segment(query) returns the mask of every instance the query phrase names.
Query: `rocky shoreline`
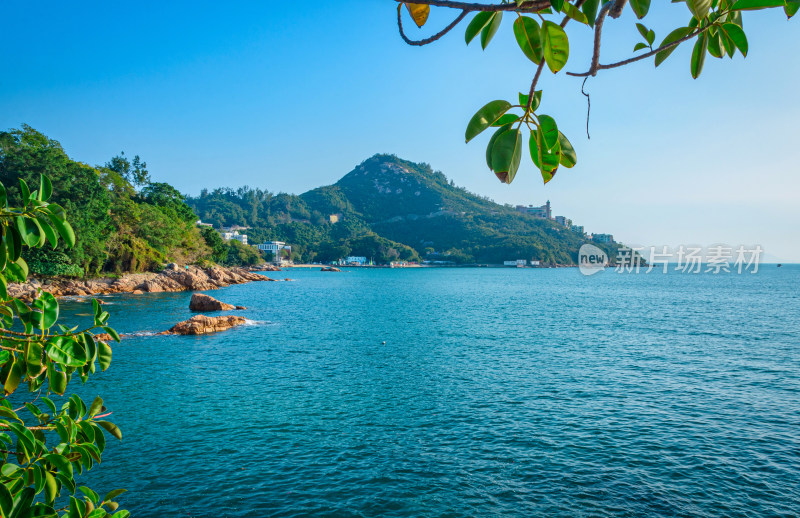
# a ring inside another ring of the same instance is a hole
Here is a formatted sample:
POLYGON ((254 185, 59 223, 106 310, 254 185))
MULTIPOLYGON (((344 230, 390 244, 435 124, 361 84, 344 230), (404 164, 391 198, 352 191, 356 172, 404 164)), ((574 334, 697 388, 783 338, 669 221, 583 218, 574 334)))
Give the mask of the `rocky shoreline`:
POLYGON ((196 266, 182 266, 171 264, 159 272, 126 274, 118 278, 102 278, 85 280, 52 278, 42 279, 32 278, 23 284, 8 284, 8 295, 27 302, 32 301, 39 289, 50 293, 57 297, 70 296, 84 296, 123 293, 132 293, 136 294, 147 293, 212 290, 232 285, 261 281, 276 281, 254 271, 277 271, 281 269, 256 268, 252 270, 245 268, 225 268, 217 266, 203 268, 196 266))

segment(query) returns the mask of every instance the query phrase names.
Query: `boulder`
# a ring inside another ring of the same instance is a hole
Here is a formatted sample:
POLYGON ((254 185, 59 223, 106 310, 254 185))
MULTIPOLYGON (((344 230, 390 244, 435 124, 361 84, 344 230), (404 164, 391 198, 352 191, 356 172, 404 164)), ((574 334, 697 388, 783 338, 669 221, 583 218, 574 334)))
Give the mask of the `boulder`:
POLYGON ((233 305, 222 302, 208 295, 200 293, 194 293, 191 298, 189 306, 190 311, 199 312, 220 311, 237 309, 233 305))
POLYGON ((341 270, 340 269, 335 267, 329 266, 330 267, 325 267, 321 268, 321 271, 326 272, 341 272, 341 270))
POLYGON ((243 324, 247 321, 244 317, 234 316, 223 316, 211 317, 203 315, 196 315, 188 320, 178 323, 169 330, 161 333, 163 335, 200 335, 209 334, 226 330, 243 324))

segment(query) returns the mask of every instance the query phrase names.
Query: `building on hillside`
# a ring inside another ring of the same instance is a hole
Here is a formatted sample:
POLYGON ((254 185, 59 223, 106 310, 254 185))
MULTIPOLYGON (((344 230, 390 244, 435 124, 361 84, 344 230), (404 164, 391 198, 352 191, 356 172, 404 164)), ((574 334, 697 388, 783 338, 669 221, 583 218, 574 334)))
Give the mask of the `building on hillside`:
POLYGON ((367 262, 367 258, 363 256, 349 256, 345 258, 345 264, 364 266, 367 262))
POLYGON ((572 225, 571 228, 572 232, 579 233, 577 234, 584 235, 585 233, 584 226, 574 225, 572 225))
POLYGON ((197 220, 196 225, 200 227, 212 227, 213 229, 213 225, 210 223, 205 223, 200 220, 197 220))
POLYGON ((564 216, 555 216, 555 221, 560 224, 568 228, 572 227, 572 220, 567 218, 564 216))
POLYGON ((229 227, 221 227, 221 232, 237 232, 247 230, 251 227, 237 225, 233 225, 229 227))
POLYGON ((613 235, 607 234, 593 234, 592 239, 594 242, 609 244, 614 243, 614 240, 613 235))
POLYGON ((283 251, 288 251, 288 257, 291 258, 291 246, 287 246, 285 242, 277 241, 268 241, 254 246, 260 251, 272 254, 272 262, 276 264, 280 264, 284 262, 289 262, 283 256, 283 251))
POLYGON ((241 234, 237 230, 232 231, 227 231, 220 233, 224 241, 228 241, 235 240, 240 242, 244 245, 248 245, 248 238, 246 234, 241 234))
POLYGON ((521 259, 517 259, 519 260, 508 261, 504 261, 504 266, 519 267, 523 267, 527 265, 527 260, 521 259))
POLYGON ((330 214, 329 217, 329 221, 331 224, 335 224, 341 221, 343 216, 340 212, 335 214, 330 214))
POLYGON ((540 261, 538 260, 531 260, 530 263, 531 266, 535 267, 539 267, 540 265, 540 261))
POLYGON ((552 213, 550 201, 548 200, 545 205, 535 207, 531 205, 527 206, 517 205, 515 209, 519 212, 546 219, 552 219, 552 213))

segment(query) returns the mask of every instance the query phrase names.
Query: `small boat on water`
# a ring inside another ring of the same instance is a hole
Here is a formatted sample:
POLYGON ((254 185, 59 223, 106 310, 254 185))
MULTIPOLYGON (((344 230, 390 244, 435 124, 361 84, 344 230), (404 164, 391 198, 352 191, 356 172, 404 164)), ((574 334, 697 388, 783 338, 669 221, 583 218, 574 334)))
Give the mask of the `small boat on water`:
POLYGON ((782 267, 782 263, 778 263, 777 266, 778 267, 782 267))

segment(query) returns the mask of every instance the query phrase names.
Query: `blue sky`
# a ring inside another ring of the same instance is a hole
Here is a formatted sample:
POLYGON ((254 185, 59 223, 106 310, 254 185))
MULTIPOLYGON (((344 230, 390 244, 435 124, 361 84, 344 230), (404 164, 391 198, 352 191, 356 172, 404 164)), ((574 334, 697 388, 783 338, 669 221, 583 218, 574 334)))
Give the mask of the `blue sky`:
MULTIPOLYGON (((438 43, 422 48, 408 47, 397 35, 393 0, 314 2, 313 9, 300 2, 82 2, 17 2, 4 4, 0 42, 5 49, 0 84, 0 129, 27 123, 61 142, 71 157, 95 165, 122 151, 146 159, 153 177, 194 195, 203 187, 250 185, 294 194, 335 181, 372 153, 385 152, 430 164, 467 188, 503 203, 539 204, 550 198, 556 214, 566 215, 592 232, 607 232, 628 243, 648 245, 710 244, 761 244, 770 255, 784 261, 800 261, 800 143, 798 139, 800 65, 798 19, 788 21, 780 11, 744 14, 751 49, 747 59, 708 59, 700 79, 692 81, 689 70, 690 45, 683 45, 657 70, 650 60, 600 74, 586 83, 592 99, 591 140, 585 138, 586 104, 577 79, 545 72, 540 83, 545 92, 540 111, 553 115, 578 151, 579 163, 573 170, 562 170, 547 187, 528 160, 511 186, 500 184, 486 168, 483 156, 488 135, 464 145, 464 127, 475 110, 491 99, 513 99, 528 88, 534 69, 514 43, 509 15, 488 50, 464 43, 462 25, 438 43)), ((639 38, 631 15, 607 22, 601 63, 626 58, 639 38)), ((649 20, 659 40, 690 17, 684 4, 654 3, 649 20)), ((592 33, 576 23, 569 32, 571 49, 567 71, 588 69, 592 33)), ((457 13, 435 8, 424 31, 408 26, 411 35, 426 36, 457 13)))

